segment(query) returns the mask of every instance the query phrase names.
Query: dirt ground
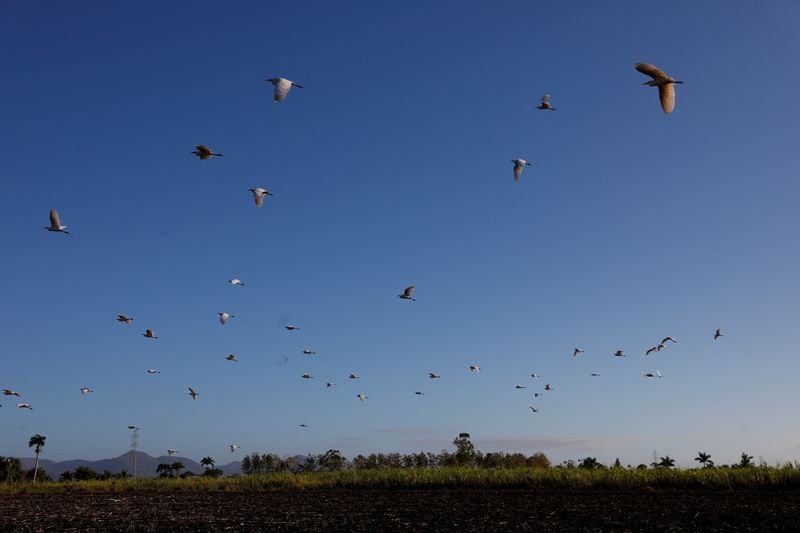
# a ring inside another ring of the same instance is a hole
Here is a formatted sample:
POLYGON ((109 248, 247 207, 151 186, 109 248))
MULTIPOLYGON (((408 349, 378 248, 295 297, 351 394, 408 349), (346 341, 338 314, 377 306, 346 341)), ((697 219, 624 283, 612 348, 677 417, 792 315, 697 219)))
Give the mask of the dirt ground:
POLYGON ((628 492, 606 491, 550 492, 523 490, 456 490, 452 489, 424 490, 323 489, 319 490, 280 490, 265 492, 155 492, 32 494, 0 495, 0 531, 297 531, 414 531, 425 530, 494 531, 528 530, 543 531, 739 531, 800 530, 800 491, 642 491, 628 492))

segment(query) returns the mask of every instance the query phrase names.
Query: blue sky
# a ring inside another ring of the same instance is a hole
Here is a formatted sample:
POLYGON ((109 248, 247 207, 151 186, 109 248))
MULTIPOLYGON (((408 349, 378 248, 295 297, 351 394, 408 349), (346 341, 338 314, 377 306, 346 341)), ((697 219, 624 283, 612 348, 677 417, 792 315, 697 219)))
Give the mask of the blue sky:
POLYGON ((592 455, 602 461, 649 462, 654 449, 688 466, 698 450, 708 450, 717 463, 736 461, 743 450, 772 462, 800 456, 798 372, 791 336, 798 319, 797 169, 798 105, 796 57, 800 6, 797 2, 673 2, 667 13, 655 2, 529 2, 269 2, 118 3, 0 2, 2 162, 0 294, 0 387, 21 391, 35 410, 15 410, 13 398, 0 398, 0 455, 27 456, 30 434, 47 435, 46 458, 57 459, 115 457, 129 446, 129 422, 141 426, 141 449, 156 456, 173 447, 190 457, 238 458, 226 446, 237 441, 245 452, 306 453, 338 448, 346 455, 383 451, 440 450, 465 430, 483 451, 543 451, 555 461, 592 455), (678 79, 676 112, 665 115, 635 62, 652 62, 678 79), (304 86, 274 105, 266 77, 284 76, 304 86), (51 207, 58 209, 70 236, 43 231, 51 207), (207 144, 225 156, 202 162, 190 154, 195 144, 207 144), (644 350, 668 334, 679 343, 645 359, 644 350), (248 189, 259 185, 275 193, 256 210, 248 189), (511 158, 532 160, 519 183, 513 182, 511 158), (555 113, 534 109, 543 93, 551 93, 555 113), (410 284, 417 284, 416 304, 395 296, 410 284), (640 372, 657 368, 667 377, 647 382, 640 372), (226 327, 216 321, 220 310, 237 315, 226 327), (113 320, 119 312, 136 318, 131 328, 113 320), (153 328, 160 340, 143 339, 144 328, 153 328), (557 389, 534 400, 546 382, 557 389), (185 392, 190 385, 201 394, 196 403, 185 392), (243 279, 245 287, 228 286, 231 276, 243 279), (304 328, 290 333, 281 328, 289 322, 304 328), (82 398, 81 385, 97 392, 82 398))

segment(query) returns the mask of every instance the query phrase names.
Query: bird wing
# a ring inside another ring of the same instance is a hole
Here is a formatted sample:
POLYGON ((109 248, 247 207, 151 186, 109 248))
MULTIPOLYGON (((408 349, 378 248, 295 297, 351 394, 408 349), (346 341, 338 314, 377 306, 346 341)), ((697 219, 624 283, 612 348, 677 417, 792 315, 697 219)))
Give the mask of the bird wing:
POLYGON ((541 99, 542 104, 549 105, 550 101, 550 95, 548 94, 546 94, 542 96, 541 99))
POLYGON ((261 207, 263 206, 265 194, 260 194, 254 191, 254 198, 256 206, 260 208, 261 207))
POLYGON ((415 289, 415 286, 410 286, 404 290, 404 296, 409 298, 412 296, 415 289))
POLYGON ((666 83, 658 86, 660 99, 662 110, 666 113, 670 113, 674 110, 675 104, 675 92, 673 83, 666 83))
POLYGON ((188 388, 189 392, 192 395, 198 394, 196 392, 193 388, 189 387, 188 388))
POLYGON ((516 162, 513 170, 514 172, 514 177, 515 181, 519 181, 520 179, 523 168, 523 165, 517 163, 516 162))
POLYGON ((210 149, 206 146, 202 145, 196 145, 196 151, 199 152, 201 156, 204 155, 209 155, 212 153, 210 149))
POLYGON ((658 68, 653 65, 644 63, 638 63, 634 65, 636 70, 655 79, 668 78, 669 76, 665 72, 658 68))
POLYGON ((51 209, 50 214, 51 227, 58 228, 61 226, 60 219, 58 213, 55 209, 51 209))

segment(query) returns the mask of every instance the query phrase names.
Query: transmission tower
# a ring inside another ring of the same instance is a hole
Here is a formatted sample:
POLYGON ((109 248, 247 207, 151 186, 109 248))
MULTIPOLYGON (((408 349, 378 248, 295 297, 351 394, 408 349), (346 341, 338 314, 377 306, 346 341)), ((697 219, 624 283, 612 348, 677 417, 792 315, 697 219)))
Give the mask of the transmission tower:
POLYGON ((139 427, 135 427, 131 429, 131 441, 130 441, 132 472, 133 472, 133 478, 136 478, 137 473, 136 464, 136 452, 138 445, 138 441, 139 433, 138 435, 139 427))

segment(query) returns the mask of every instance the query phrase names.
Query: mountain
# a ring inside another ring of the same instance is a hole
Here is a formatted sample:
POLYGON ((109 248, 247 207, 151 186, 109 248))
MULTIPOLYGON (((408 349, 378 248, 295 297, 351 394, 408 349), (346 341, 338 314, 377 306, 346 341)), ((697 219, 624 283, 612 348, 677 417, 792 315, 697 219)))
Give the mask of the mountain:
MULTIPOLYGON (((125 470, 133 474, 130 452, 126 452, 118 457, 94 461, 78 459, 56 462, 41 458, 39 465, 52 479, 57 480, 64 471, 73 471, 80 466, 86 466, 99 473, 108 470, 115 473, 125 470)), ((136 452, 136 477, 156 477, 157 466, 162 463, 170 464, 180 461, 186 467, 182 472, 190 471, 196 474, 201 474, 206 470, 199 463, 189 458, 177 456, 163 456, 155 457, 143 452, 136 452)), ((229 475, 241 472, 239 460, 223 465, 218 465, 214 467, 221 469, 225 475, 229 475)), ((22 468, 27 469, 33 468, 36 458, 21 458, 22 468)))

